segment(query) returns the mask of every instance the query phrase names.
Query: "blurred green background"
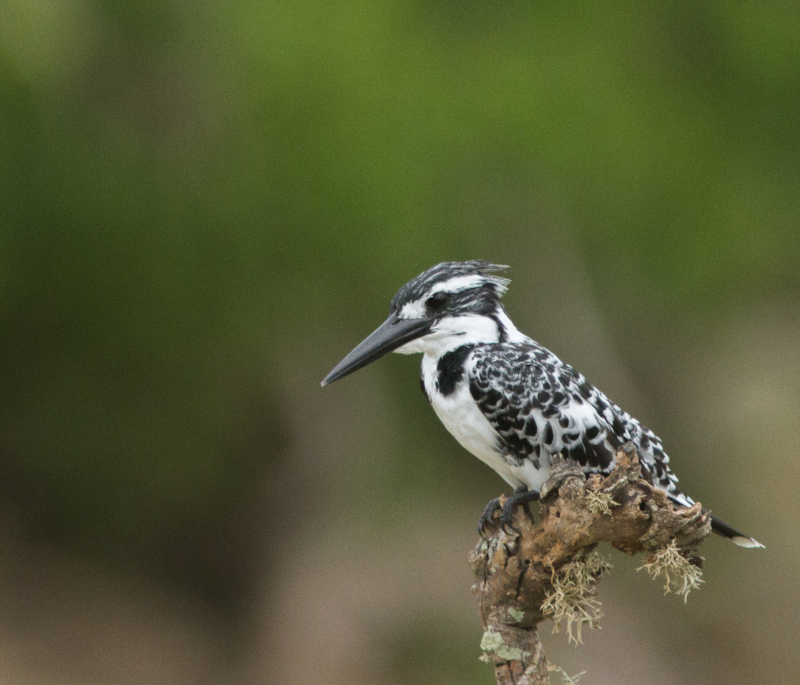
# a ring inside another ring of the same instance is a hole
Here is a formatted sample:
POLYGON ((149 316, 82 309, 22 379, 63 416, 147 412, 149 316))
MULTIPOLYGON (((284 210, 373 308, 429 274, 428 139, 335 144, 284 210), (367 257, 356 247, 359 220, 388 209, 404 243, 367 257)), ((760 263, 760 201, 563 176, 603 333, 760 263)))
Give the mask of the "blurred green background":
POLYGON ((588 683, 798 683, 800 394, 800 4, 784 2, 400 2, 104 0, 0 0, 0 681, 12 683, 492 683, 491 667, 478 662, 480 629, 466 556, 476 541, 476 517, 505 484, 448 436, 418 390, 418 360, 393 356, 323 391, 317 383, 341 357, 384 319, 392 295, 407 280, 438 261, 483 258, 513 266, 506 306, 519 328, 552 349, 662 437, 686 492, 767 545, 764 551, 740 550, 717 538, 706 543, 705 585, 684 604, 635 571, 638 563, 608 550, 614 570, 601 586, 606 622, 575 651, 562 635, 544 635, 550 658, 588 683))

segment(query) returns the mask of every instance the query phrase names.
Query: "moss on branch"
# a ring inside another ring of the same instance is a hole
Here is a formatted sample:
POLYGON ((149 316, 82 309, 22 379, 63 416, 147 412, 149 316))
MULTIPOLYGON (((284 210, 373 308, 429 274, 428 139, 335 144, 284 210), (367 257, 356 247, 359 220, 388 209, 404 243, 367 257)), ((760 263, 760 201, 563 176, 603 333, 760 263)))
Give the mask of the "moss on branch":
POLYGON ((539 521, 536 525, 521 508, 515 511, 513 523, 515 530, 505 531, 499 525, 489 539, 481 541, 469 557, 476 580, 473 589, 477 597, 484 631, 482 659, 493 662, 498 685, 542 685, 549 682, 549 673, 561 670, 547 664, 537 632, 538 623, 552 617, 557 629, 565 622, 569 639, 580 643, 582 627, 596 628, 602 613, 596 594, 599 580, 608 565, 595 549, 602 541, 629 555, 646 553, 645 569, 654 577, 664 576, 667 590, 685 596, 699 584, 702 559, 695 553, 699 545, 711 532, 710 518, 699 505, 675 509, 665 493, 644 480, 635 450, 629 445, 617 454, 617 466, 608 476, 594 475, 587 478, 579 469, 558 457, 554 461, 551 477, 543 487, 539 521))

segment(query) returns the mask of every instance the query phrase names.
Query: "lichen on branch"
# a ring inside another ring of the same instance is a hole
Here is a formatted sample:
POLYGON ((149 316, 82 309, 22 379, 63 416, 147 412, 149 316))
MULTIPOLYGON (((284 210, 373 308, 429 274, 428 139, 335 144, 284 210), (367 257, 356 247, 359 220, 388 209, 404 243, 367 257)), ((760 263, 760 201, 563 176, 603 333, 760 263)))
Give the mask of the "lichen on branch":
POLYGON ((541 607, 543 615, 554 620, 554 632, 560 632, 562 623, 566 622, 568 641, 573 641, 577 644, 582 643, 582 629, 584 625, 591 629, 597 628, 603 615, 600 602, 596 598, 597 584, 602 573, 611 567, 598 551, 592 550, 583 558, 574 560, 564 565, 552 578, 552 587, 546 591, 545 599, 541 607))
POLYGON ((601 575, 609 566, 595 549, 603 541, 628 554, 647 553, 645 568, 653 577, 664 576, 668 588, 684 596, 699 583, 702 558, 696 555, 697 546, 711 533, 710 516, 697 504, 689 508, 675 509, 665 493, 644 480, 634 448, 628 444, 617 455, 616 468, 609 474, 586 477, 578 467, 556 456, 548 482, 543 486, 538 525, 520 508, 515 511, 512 531, 497 526, 490 538, 481 541, 470 556, 484 634, 482 642, 483 659, 494 663, 496 680, 501 685, 542 685, 549 682, 548 673, 560 670, 547 664, 537 632, 538 624, 551 617, 557 629, 565 622, 568 638, 580 643, 582 627, 596 628, 602 611, 595 594, 601 575))
POLYGON ((636 570, 646 570, 654 581, 663 575, 665 581, 664 594, 673 593, 683 596, 685 603, 691 590, 699 588, 700 583, 705 582, 701 580, 702 570, 683 555, 673 540, 671 544, 651 554, 647 562, 636 570))

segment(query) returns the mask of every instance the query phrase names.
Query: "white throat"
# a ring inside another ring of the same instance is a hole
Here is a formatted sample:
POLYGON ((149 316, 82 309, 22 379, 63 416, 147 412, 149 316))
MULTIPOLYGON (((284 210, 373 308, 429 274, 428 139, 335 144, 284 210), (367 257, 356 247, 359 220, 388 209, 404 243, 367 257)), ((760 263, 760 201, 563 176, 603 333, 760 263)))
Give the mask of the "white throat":
POLYGON ((502 340, 510 342, 521 342, 528 339, 513 324, 503 309, 499 309, 492 317, 473 314, 454 317, 446 317, 435 324, 431 332, 398 348, 396 352, 403 354, 421 353, 437 359, 448 352, 463 345, 496 343, 502 340))

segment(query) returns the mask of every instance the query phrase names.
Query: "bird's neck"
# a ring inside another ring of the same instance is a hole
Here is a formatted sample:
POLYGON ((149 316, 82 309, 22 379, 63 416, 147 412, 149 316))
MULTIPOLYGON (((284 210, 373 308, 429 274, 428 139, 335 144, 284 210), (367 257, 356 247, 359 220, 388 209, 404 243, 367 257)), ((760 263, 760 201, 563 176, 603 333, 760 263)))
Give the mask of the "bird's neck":
POLYGON ((518 330, 501 306, 495 313, 495 318, 498 325, 502 332, 501 337, 505 338, 497 342, 507 342, 516 343, 528 341, 531 339, 518 330))

